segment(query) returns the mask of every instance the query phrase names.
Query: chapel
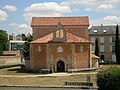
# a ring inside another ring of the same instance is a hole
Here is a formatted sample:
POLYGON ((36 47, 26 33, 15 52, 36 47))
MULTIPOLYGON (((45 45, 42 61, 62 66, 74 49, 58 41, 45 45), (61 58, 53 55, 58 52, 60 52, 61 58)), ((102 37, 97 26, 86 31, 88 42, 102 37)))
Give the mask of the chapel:
POLYGON ((39 71, 47 69, 52 71, 53 72, 63 72, 74 71, 78 71, 82 69, 98 67, 98 57, 92 54, 91 51, 91 43, 89 40, 88 35, 88 31, 89 21, 88 16, 81 16, 79 17, 33 17, 32 20, 31 25, 33 33, 33 40, 30 44, 30 63, 29 68, 32 70, 37 70, 39 71))

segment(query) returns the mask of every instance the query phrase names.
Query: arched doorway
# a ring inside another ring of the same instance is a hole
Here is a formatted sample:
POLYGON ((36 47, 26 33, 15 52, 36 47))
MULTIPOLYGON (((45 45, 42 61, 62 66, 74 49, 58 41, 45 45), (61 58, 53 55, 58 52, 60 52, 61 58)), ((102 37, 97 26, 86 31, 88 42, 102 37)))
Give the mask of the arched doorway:
POLYGON ((60 60, 60 61, 57 62, 57 72, 65 72, 65 63, 64 62, 60 60))

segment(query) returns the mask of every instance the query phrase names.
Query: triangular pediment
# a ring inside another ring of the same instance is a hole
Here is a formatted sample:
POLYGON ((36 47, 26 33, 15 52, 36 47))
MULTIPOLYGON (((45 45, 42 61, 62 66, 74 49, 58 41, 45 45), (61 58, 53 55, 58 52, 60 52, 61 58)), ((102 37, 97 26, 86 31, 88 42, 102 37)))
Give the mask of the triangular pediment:
POLYGON ((55 29, 53 33, 53 41, 56 42, 65 42, 66 40, 66 31, 63 25, 59 22, 55 29))
POLYGON ((59 22, 55 30, 64 30, 64 29, 63 25, 59 22))

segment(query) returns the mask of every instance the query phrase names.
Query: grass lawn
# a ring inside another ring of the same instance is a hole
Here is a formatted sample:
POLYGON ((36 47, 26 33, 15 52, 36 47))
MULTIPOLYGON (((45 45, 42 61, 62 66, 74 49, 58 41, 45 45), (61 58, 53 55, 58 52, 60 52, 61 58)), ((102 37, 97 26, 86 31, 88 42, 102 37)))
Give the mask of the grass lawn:
MULTIPOLYGON (((82 81, 86 81, 86 75, 76 75, 74 76, 59 76, 55 77, 57 76, 52 77, 54 76, 50 77, 52 76, 48 77, 42 77, 44 76, 40 77, 4 77, 0 78, 0 83, 1 81, 0 85, 24 85, 39 86, 55 86, 53 87, 63 86, 63 83, 67 81, 69 81, 73 82, 71 81, 76 82, 74 81, 78 82, 82 81)), ((95 75, 91 75, 91 79, 93 79, 90 81, 94 82, 94 85, 96 85, 95 80, 95 75)))
MULTIPOLYGON (((20 67, 14 67, 10 68, 0 69, 0 85, 24 85, 39 86, 52 86, 56 87, 61 86, 59 87, 63 86, 64 82, 68 81, 73 82, 71 81, 75 82, 75 81, 77 82, 86 81, 86 74, 79 74, 79 73, 75 75, 67 76, 43 76, 31 77, 8 77, 10 76, 16 75, 18 76, 18 75, 20 76, 27 75, 25 76, 30 75, 35 75, 37 74, 29 73, 25 73, 20 71, 20 67), (8 76, 7 78, 7 76, 3 77, 3 75, 8 75, 8 76)), ((96 85, 96 74, 90 74, 91 78, 91 82, 95 83, 94 84, 95 87, 96 85)))
MULTIPOLYGON (((73 82, 71 81, 76 82, 81 82, 86 81, 86 73, 88 73, 90 76, 91 82, 93 82, 93 84, 96 88, 96 75, 94 72, 92 75, 90 71, 90 75, 89 72, 82 72, 72 75, 68 76, 44 76, 28 77, 15 77, 17 75, 22 76, 32 75, 36 75, 37 74, 29 73, 25 73, 20 71, 20 67, 13 67, 11 68, 0 69, 0 85, 24 85, 39 86, 47 86, 51 87, 49 86, 59 87, 63 86, 64 82, 68 81, 73 82), (8 76, 8 78, 7 76, 3 77, 3 75, 9 75, 8 76), (12 75, 16 75, 14 77, 10 77, 9 76, 12 76, 12 75)), ((105 67, 103 64, 103 68, 111 67, 109 65, 105 65, 105 67)))

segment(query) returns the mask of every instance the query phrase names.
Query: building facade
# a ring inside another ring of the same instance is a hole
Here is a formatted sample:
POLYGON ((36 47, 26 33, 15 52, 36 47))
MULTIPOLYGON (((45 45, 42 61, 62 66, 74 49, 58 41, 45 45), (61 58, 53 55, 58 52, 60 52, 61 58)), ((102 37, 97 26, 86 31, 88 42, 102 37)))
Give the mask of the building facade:
POLYGON ((88 39, 88 28, 89 24, 88 17, 86 16, 82 17, 44 17, 40 18, 34 17, 32 20, 32 26, 31 24, 33 31, 33 40, 30 45, 31 52, 30 62, 30 69, 35 70, 49 69, 53 71, 51 72, 62 72, 71 70, 76 71, 74 70, 79 70, 85 68, 91 68, 96 67, 98 66, 96 57, 95 56, 94 63, 95 64, 93 64, 90 45, 91 44, 89 40, 88 39))
POLYGON ((25 41, 23 41, 22 36, 18 35, 15 35, 13 32, 12 35, 9 35, 9 51, 16 51, 21 49, 22 47, 23 49, 23 43, 24 45, 25 41))
POLYGON ((100 56, 99 56, 101 61, 108 62, 112 62, 110 61, 116 62, 115 49, 115 38, 116 30, 116 26, 92 26, 89 31, 89 36, 90 40, 92 43, 92 51, 94 54, 95 48, 95 39, 98 39, 99 44, 99 48, 100 56))

